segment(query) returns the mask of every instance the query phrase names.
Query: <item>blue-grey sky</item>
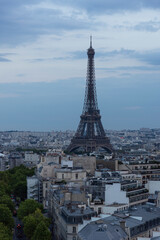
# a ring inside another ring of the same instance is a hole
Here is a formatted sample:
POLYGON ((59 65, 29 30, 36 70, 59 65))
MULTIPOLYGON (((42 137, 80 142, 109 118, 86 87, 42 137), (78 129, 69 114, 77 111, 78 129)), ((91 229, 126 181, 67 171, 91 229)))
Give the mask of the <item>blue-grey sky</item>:
POLYGON ((0 120, 0 130, 32 130, 39 131, 77 129, 82 110, 84 97, 87 65, 87 58, 86 51, 89 46, 89 35, 93 35, 93 46, 96 52, 95 57, 96 79, 98 102, 102 117, 102 121, 105 129, 137 129, 143 127, 160 128, 160 41, 160 0, 154 0, 73 0, 5 0, 0 0, 0 120))

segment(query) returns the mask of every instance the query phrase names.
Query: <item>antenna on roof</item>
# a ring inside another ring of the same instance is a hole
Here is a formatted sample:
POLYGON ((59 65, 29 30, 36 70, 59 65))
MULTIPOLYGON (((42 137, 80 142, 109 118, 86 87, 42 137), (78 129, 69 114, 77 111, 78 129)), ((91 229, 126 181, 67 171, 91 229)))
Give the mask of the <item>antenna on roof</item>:
POLYGON ((92 34, 90 37, 90 48, 92 48, 92 34))

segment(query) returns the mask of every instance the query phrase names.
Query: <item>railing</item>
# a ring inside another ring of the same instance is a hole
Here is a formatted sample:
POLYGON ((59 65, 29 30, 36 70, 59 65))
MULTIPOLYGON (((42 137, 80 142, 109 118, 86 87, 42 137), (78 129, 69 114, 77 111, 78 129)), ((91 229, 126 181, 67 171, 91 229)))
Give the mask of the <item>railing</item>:
POLYGON ((150 192, 146 189, 142 189, 144 190, 140 190, 135 192, 135 191, 130 193, 126 193, 127 198, 128 197, 131 197, 140 195, 150 192))

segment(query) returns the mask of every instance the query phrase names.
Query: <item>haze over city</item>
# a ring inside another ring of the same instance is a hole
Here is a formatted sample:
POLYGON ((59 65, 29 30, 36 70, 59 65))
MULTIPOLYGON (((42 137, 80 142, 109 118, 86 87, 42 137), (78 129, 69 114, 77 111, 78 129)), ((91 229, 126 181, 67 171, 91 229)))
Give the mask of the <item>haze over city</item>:
POLYGON ((93 35, 93 45, 95 52, 96 82, 99 108, 101 112, 104 129, 137 129, 141 127, 159 128, 160 110, 160 97, 159 93, 160 85, 160 46, 159 42, 160 36, 160 2, 155 0, 139 0, 129 1, 125 0, 111 1, 97 0, 91 1, 87 0, 83 1, 48 1, 26 0, 22 1, 2 0, 0 11, 0 97, 1 125, 0 130, 31 130, 40 131, 72 129, 76 130, 82 110, 84 97, 87 65, 87 57, 86 50, 89 46, 89 36, 93 35))

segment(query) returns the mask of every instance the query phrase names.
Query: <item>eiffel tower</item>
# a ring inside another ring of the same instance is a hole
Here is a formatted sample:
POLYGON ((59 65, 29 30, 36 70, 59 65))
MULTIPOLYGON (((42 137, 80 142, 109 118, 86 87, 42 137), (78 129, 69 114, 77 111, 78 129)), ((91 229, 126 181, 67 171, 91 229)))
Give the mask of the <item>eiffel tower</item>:
POLYGON ((66 150, 68 152, 73 152, 79 148, 80 149, 87 153, 95 151, 101 148, 105 149, 107 152, 111 153, 113 152, 112 147, 109 140, 106 136, 101 120, 100 110, 99 112, 98 105, 96 91, 95 71, 94 62, 94 58, 95 52, 93 48, 92 47, 92 37, 90 37, 90 46, 87 52, 88 58, 87 76, 86 83, 85 96, 83 109, 82 114, 80 117, 80 122, 77 131, 70 144, 66 150))

